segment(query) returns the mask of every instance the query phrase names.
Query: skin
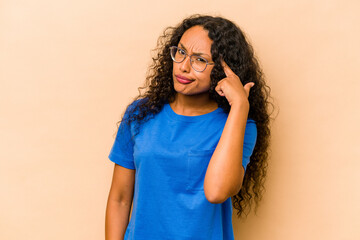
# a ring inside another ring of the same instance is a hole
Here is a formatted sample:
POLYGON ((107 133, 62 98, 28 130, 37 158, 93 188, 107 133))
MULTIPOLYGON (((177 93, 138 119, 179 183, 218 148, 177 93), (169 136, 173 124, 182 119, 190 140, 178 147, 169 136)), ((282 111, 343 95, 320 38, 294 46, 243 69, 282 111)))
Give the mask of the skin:
MULTIPOLYGON (((190 58, 187 56, 183 62, 179 63, 174 62, 173 67, 173 76, 174 88, 177 93, 174 101, 170 105, 175 112, 182 115, 194 116, 204 114, 213 111, 218 107, 216 102, 209 100, 210 78, 210 74, 214 65, 207 65, 206 69, 202 72, 198 72, 193 69, 190 64, 190 58), (191 84, 181 84, 176 78, 176 74, 187 78, 193 81, 191 84)), ((201 26, 196 26, 187 30, 183 35, 178 45, 185 50, 187 54, 191 55, 195 53, 201 53, 201 56, 205 58, 210 62, 212 62, 211 53, 211 49, 212 41, 208 36, 207 32, 201 26)))
MULTIPOLYGON (((231 107, 222 135, 209 163, 204 182, 204 190, 207 200, 212 203, 221 203, 230 197, 238 193, 241 187, 244 174, 244 170, 242 166, 242 148, 238 148, 243 145, 245 129, 249 107, 248 96, 253 83, 249 83, 244 86, 242 85, 238 76, 237 77, 223 60, 222 64, 226 77, 220 81, 215 89, 219 95, 224 96, 228 101, 231 107)), ((217 108, 217 103, 209 99, 210 79, 210 75, 213 65, 208 65, 204 72, 196 72, 191 66, 189 60, 189 56, 181 63, 173 63, 173 75, 174 87, 177 93, 175 99, 170 105, 175 112, 182 115, 193 116, 209 113, 217 108), (176 75, 180 75, 192 80, 191 84, 182 84, 177 81, 176 75)), ((135 178, 135 170, 128 169, 115 164, 112 182, 107 203, 105 222, 105 240, 116 240, 123 239, 129 219, 133 197, 135 178)), ((206 30, 199 26, 195 26, 187 30, 183 35, 178 46, 185 49, 189 55, 195 53, 202 53, 205 58, 211 62, 211 46, 212 42, 209 38, 206 30)))
POLYGON ((112 182, 108 198, 106 211, 105 222, 105 240, 115 240, 124 239, 126 228, 129 222, 129 218, 130 214, 133 197, 134 186, 135 180, 135 170, 128 169, 116 164, 115 163, 112 182))
MULTIPOLYGON (((221 203, 230 197, 238 193, 242 185, 242 181, 244 176, 244 169, 242 165, 242 149, 238 146, 243 146, 244 136, 249 107, 248 97, 250 89, 255 83, 249 83, 243 86, 239 78, 229 67, 223 60, 222 64, 226 77, 219 81, 215 89, 217 93, 227 99, 231 107, 222 135, 209 163, 204 182, 204 189, 205 195, 209 202, 214 203, 221 203)), ((209 99, 210 79, 210 75, 213 65, 208 65, 204 72, 197 72, 191 67, 189 56, 182 63, 173 63, 173 75, 174 87, 177 93, 174 101, 170 105, 177 114, 190 116, 194 116, 210 112, 218 108, 217 103, 209 99), (187 84, 182 84, 176 79, 177 74, 194 81, 187 84)), ((181 38, 178 46, 184 48, 189 55, 196 53, 201 53, 206 57, 208 61, 212 61, 211 56, 211 49, 212 41, 208 36, 208 32, 200 26, 194 26, 186 31, 181 38)))

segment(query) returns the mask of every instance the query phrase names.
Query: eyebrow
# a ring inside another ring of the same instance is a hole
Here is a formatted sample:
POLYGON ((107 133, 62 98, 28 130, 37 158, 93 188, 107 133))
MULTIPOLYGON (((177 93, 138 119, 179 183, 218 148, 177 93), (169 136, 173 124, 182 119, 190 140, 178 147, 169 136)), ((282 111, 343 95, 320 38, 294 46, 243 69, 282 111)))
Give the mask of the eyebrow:
MULTIPOLYGON (((201 53, 193 52, 193 55, 205 55, 209 57, 211 56, 205 53, 201 53)), ((182 48, 187 51, 186 47, 180 42, 181 43, 179 43, 182 48)))

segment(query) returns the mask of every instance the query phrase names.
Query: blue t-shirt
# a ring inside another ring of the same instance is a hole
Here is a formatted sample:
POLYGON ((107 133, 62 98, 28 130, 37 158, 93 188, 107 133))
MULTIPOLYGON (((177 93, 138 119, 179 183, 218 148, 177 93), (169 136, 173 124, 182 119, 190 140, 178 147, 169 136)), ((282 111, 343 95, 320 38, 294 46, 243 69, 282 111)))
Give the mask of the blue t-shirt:
MULTIPOLYGON (((117 135, 109 156, 110 160, 119 165, 129 169, 136 169, 132 215, 125 234, 125 240, 156 240, 160 239, 179 240, 234 240, 232 224, 232 205, 231 198, 220 204, 212 204, 206 199, 203 187, 204 179, 208 164, 222 133, 228 114, 219 108, 212 112, 197 116, 185 116, 176 114, 171 108, 169 104, 165 104, 161 111, 151 119, 141 125, 136 133, 133 122, 130 127, 124 123, 120 125, 117 135)), ((255 121, 248 119, 246 127, 244 141, 242 165, 246 168, 255 145, 257 133, 255 121)))

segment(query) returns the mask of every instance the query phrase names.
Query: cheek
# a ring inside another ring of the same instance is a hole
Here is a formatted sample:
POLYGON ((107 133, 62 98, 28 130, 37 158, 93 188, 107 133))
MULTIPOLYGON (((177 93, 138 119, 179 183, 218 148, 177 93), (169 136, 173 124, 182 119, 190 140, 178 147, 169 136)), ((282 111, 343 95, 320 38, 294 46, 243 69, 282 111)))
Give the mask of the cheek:
POLYGON ((198 77, 200 78, 198 79, 201 79, 201 84, 204 86, 210 86, 211 82, 210 74, 208 73, 209 74, 204 74, 200 77, 202 78, 198 77))

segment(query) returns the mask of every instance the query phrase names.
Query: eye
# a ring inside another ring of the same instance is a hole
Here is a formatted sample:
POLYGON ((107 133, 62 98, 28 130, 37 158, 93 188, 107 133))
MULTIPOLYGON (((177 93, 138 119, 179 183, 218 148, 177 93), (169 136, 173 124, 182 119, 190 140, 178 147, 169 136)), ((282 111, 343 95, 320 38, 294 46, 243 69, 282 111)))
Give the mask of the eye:
POLYGON ((202 63, 206 63, 207 62, 206 59, 203 58, 199 56, 197 56, 194 58, 196 62, 202 63))
POLYGON ((178 53, 181 55, 186 55, 185 51, 183 49, 179 48, 178 49, 178 53))

